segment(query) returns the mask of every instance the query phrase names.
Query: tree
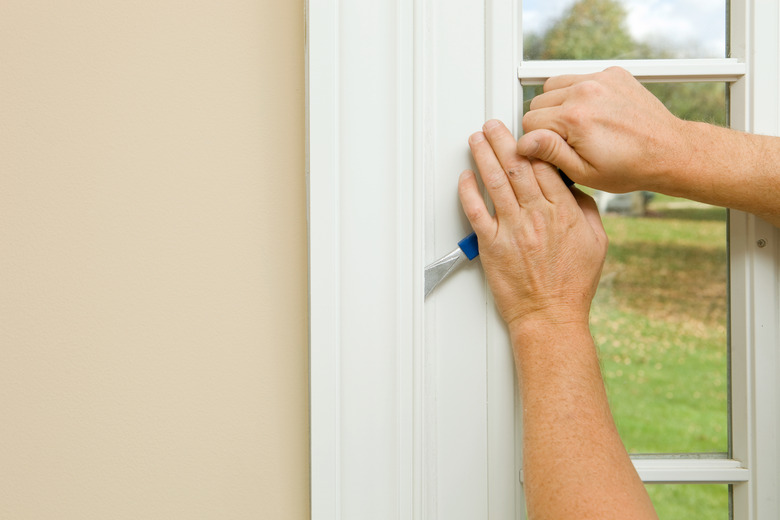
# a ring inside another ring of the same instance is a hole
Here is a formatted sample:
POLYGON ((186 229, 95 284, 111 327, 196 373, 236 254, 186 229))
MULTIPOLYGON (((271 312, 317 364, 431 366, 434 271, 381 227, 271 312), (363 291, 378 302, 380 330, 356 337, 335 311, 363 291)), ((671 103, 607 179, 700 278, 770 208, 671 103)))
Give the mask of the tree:
MULTIPOLYGON (((635 57, 633 53, 637 50, 637 46, 627 29, 625 24, 626 12, 620 3, 615 0, 580 0, 571 6, 570 10, 554 23, 541 39, 541 45, 532 45, 528 50, 537 53, 537 59, 609 59, 635 57)), ((534 36, 527 42, 533 44, 534 36)))

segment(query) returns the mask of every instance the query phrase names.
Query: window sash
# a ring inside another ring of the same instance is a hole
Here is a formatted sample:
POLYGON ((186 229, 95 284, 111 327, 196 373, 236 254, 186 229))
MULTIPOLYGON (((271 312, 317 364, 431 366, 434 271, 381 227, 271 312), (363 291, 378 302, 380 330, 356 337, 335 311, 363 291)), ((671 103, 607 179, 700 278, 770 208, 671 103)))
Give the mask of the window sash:
MULTIPOLYGON (((747 67, 745 63, 735 58, 718 59, 654 59, 632 60, 548 60, 524 61, 518 68, 518 78, 522 86, 543 84, 550 77, 566 74, 589 74, 598 72, 615 65, 625 68, 641 82, 693 82, 712 81, 734 83, 745 78, 747 67)), ((631 457, 643 483, 665 483, 736 484, 748 481, 749 473, 742 461, 734 459, 720 460, 706 460, 694 455, 651 454, 653 458, 631 457)), ((744 309, 744 302, 732 300, 731 305, 736 305, 738 309, 744 309)), ((729 236, 729 243, 740 238, 729 236)), ((733 420, 730 413, 729 421, 733 420)))

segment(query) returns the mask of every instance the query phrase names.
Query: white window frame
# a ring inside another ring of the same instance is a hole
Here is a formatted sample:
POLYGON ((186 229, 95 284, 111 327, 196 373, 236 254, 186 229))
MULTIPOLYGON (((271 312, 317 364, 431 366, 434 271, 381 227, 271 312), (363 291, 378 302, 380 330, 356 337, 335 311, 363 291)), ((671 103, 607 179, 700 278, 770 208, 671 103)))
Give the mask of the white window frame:
MULTIPOLYGON (((478 266, 466 269, 423 301, 423 265, 446 251, 468 230, 454 194, 455 178, 469 164, 465 139, 485 118, 498 117, 519 131, 523 84, 537 83, 557 72, 603 70, 605 62, 522 62, 519 0, 374 0, 309 0, 307 6, 307 171, 309 191, 310 285, 311 500, 312 519, 393 518, 455 520, 459 518, 523 518, 520 450, 512 365, 505 331, 493 307, 478 266)), ((648 482, 732 483, 735 519, 780 518, 780 384, 780 232, 754 216, 730 212, 732 451, 730 459, 636 459, 639 474, 648 482)), ((619 62, 646 80, 713 80, 731 83, 731 121, 735 129, 780 136, 780 9, 775 1, 731 0, 731 55, 730 59, 619 62)))

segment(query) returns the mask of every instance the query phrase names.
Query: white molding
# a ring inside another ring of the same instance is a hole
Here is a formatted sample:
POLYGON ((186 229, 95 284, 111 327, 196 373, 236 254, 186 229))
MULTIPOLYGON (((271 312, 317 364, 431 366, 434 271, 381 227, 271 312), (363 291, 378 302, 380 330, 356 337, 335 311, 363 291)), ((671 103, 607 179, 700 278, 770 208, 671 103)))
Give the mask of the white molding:
POLYGON ((749 479, 749 472, 740 461, 728 459, 695 459, 677 458, 673 459, 653 458, 631 459, 642 481, 646 483, 665 484, 734 484, 745 482, 749 479))
POLYGON ((335 0, 310 0, 307 5, 308 121, 308 167, 310 259, 311 517, 318 520, 413 518, 420 507, 415 485, 419 479, 418 441, 415 366, 421 344, 422 255, 418 205, 420 184, 414 175, 413 2, 409 0, 364 3, 335 0))
POLYGON ((707 81, 726 82, 735 82, 747 73, 745 63, 734 58, 723 58, 721 59, 689 59, 625 60, 545 60, 523 62, 518 68, 517 75, 523 85, 542 85, 547 78, 563 74, 589 74, 599 72, 611 66, 620 65, 644 83, 659 82, 707 81))
POLYGON ((340 290, 339 249, 333 245, 339 243, 338 133, 331 130, 338 125, 339 92, 338 77, 338 4, 336 0, 307 3, 306 49, 307 81, 307 188, 309 195, 308 219, 309 227, 310 359, 311 499, 312 517, 318 520, 336 520, 341 518, 339 389, 341 376, 339 359, 340 325, 341 320, 339 300, 340 290))
MULTIPOLYGON (((489 446, 487 324, 486 287, 478 259, 464 266, 436 288, 425 301, 425 403, 426 446, 426 520, 463 520, 487 517, 491 512, 489 446)), ((486 4, 480 0, 422 0, 427 14, 421 21, 426 38, 423 52, 426 58, 421 102, 425 128, 421 141, 425 156, 422 174, 426 180, 425 257, 430 261, 452 250, 456 242, 471 231, 457 198, 457 179, 462 170, 473 167, 466 139, 484 123, 486 103, 486 4)))
MULTIPOLYGON (((778 314, 780 307, 780 231, 757 217, 732 210, 730 219, 731 291, 732 457, 742 461, 751 474, 748 481, 733 487, 734 519, 780 518, 780 502, 777 491, 780 487, 780 370, 780 328, 778 314), (764 248, 757 244, 764 239, 764 248)), ((732 1, 731 40, 731 54, 745 60, 748 68, 745 78, 731 86, 731 117, 732 127, 749 132, 780 136, 780 104, 777 94, 780 90, 780 9, 777 3, 757 0, 732 1)))

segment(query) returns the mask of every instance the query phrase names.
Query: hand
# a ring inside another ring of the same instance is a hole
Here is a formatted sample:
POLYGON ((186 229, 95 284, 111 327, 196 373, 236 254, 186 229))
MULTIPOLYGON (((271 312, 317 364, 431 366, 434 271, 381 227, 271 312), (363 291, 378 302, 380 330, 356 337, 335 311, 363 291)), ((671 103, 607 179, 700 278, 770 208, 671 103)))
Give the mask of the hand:
POLYGON ((478 188, 474 172, 467 170, 462 173, 459 182, 459 194, 464 211, 478 237, 481 261, 500 313, 510 328, 539 320, 552 324, 577 322, 587 324, 590 305, 596 290, 607 248, 607 239, 594 200, 575 188, 567 188, 553 165, 517 155, 515 139, 500 121, 487 121, 482 130, 470 136, 469 143, 480 174, 495 207, 495 216, 490 215, 478 188))
POLYGON ((544 93, 534 98, 523 120, 525 135, 516 143, 519 154, 550 162, 565 171, 572 180, 581 184, 615 193, 640 190, 663 191, 663 186, 689 160, 685 156, 689 134, 685 122, 672 115, 661 102, 624 69, 613 67, 602 72, 588 75, 568 75, 551 78, 544 84, 544 93))

